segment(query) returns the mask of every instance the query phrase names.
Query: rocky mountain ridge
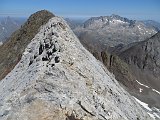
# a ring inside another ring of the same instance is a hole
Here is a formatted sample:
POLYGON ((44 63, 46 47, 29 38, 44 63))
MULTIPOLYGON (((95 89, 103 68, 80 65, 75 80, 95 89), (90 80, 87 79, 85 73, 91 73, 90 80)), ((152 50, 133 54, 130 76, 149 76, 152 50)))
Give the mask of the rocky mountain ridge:
MULTIPOLYGON (((121 53, 120 54, 121 58, 125 60, 128 64, 132 64, 136 65, 139 69, 146 69, 151 71, 156 74, 156 73, 159 74, 160 73, 157 73, 159 71, 160 63, 160 49, 159 51, 160 43, 160 32, 159 32, 150 38, 144 41, 140 42, 133 46, 121 53), (152 61, 154 62, 151 62, 152 61)), ((155 76, 158 77, 160 76, 155 76)))
POLYGON ((131 70, 132 70, 132 75, 135 76, 135 79, 146 86, 148 86, 149 87, 145 87, 141 85, 140 89, 144 90, 144 92, 142 91, 139 96, 139 98, 145 97, 146 102, 147 102, 153 105, 160 107, 159 98, 160 100, 160 93, 159 95, 160 88, 159 83, 160 85, 160 49, 160 34, 159 32, 147 40, 138 43, 126 50, 119 54, 119 57, 129 65, 131 70), (154 93, 152 93, 156 91, 155 90, 158 92, 154 93))
POLYGON ((44 25, 31 41, 28 45, 23 54, 20 60, 13 70, 0 82, 0 120, 18 120, 16 119, 24 120, 97 120, 99 119, 104 120, 108 119, 113 120, 131 120, 129 119, 138 120, 150 120, 152 119, 141 107, 119 84, 115 79, 111 73, 85 49, 63 19, 58 17, 53 17, 44 25))
POLYGON ((142 21, 145 25, 155 27, 159 32, 160 30, 160 22, 159 22, 152 20, 144 20, 142 21))
POLYGON ((26 47, 31 40, 38 32, 41 26, 42 25, 46 23, 51 18, 55 16, 51 13, 45 10, 43 10, 38 12, 37 12, 30 16, 29 18, 21 28, 12 34, 5 44, 4 44, 0 47, 0 51, 4 51, 2 52, 0 52, 0 80, 6 76, 14 67, 19 61, 26 47))

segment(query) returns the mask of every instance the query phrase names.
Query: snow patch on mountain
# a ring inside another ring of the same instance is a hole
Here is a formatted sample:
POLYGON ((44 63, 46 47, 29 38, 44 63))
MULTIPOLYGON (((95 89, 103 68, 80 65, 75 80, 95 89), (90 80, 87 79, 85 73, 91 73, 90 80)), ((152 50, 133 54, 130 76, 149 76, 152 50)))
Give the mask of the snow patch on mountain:
POLYGON ((4 43, 0 42, 0 46, 4 43))
POLYGON ((120 20, 114 19, 110 21, 110 23, 115 24, 126 24, 124 23, 128 24, 125 22, 120 20))
POLYGON ((152 113, 147 112, 149 115, 151 117, 155 120, 155 115, 151 114, 152 113))
POLYGON ((146 113, 148 113, 150 117, 151 117, 155 120, 159 120, 160 118, 160 110, 159 109, 154 107, 155 108, 151 108, 148 106, 149 105, 141 101, 135 97, 133 98, 143 107, 149 112, 146 113))
POLYGON ((147 106, 149 105, 145 103, 134 97, 135 100, 146 109, 149 111, 152 111, 152 109, 147 106))
POLYGON ((152 90, 160 95, 160 92, 158 90, 152 89, 152 90))
POLYGON ((141 83, 137 80, 136 81, 138 84, 147 88, 151 88, 150 87, 141 83))
POLYGON ((142 88, 139 88, 139 91, 140 93, 144 91, 143 90, 142 88))

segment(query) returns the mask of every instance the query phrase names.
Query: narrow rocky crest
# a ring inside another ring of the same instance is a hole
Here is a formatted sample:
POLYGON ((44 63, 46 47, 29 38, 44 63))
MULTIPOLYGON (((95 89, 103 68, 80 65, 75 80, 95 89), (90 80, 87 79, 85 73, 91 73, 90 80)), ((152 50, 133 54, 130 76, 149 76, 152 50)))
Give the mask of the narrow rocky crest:
POLYGON ((44 10, 40 10, 42 11, 39 11, 30 16, 28 20, 26 22, 20 29, 13 33, 9 39, 8 39, 6 43, 5 43, 1 46, 0 47, 0 67, 0 80, 6 76, 15 66, 19 61, 26 47, 34 37, 39 31, 39 30, 41 26, 42 25, 46 24, 50 18, 54 17, 54 15, 48 11, 44 10))
POLYGON ((39 33, 32 39, 30 43, 25 50, 20 61, 15 67, 0 83, 0 119, 3 120, 101 120, 108 120, 106 119, 115 120, 152 120, 148 115, 140 106, 118 83, 110 72, 98 61, 82 46, 77 38, 70 29, 64 20, 58 17, 53 17, 55 18, 50 19, 48 23, 42 27, 39 33))

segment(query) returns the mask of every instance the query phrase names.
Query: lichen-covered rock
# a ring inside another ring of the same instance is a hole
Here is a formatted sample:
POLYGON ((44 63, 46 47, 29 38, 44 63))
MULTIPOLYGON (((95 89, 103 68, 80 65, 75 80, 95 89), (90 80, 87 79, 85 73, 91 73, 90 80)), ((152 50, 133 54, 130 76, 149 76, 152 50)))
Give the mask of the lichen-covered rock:
POLYGON ((3 120, 132 120, 152 120, 148 115, 139 105, 118 83, 115 79, 113 75, 98 61, 84 48, 65 22, 64 20, 58 17, 53 17, 55 18, 50 19, 47 24, 42 27, 40 31, 32 40, 25 50, 20 61, 15 67, 0 83, 0 119, 3 120))

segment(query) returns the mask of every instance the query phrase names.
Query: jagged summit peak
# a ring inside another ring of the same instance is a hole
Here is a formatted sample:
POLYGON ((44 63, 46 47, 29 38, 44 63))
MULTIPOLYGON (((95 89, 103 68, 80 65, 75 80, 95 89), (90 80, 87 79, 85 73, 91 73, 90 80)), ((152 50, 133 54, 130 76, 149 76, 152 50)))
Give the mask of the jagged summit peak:
POLYGON ((111 18, 119 20, 126 22, 130 22, 132 21, 128 19, 128 18, 120 16, 120 15, 113 14, 109 17, 111 18))
POLYGON ((47 10, 41 10, 39 11, 38 11, 32 14, 29 18, 30 19, 33 17, 38 17, 49 16, 53 16, 54 18, 55 15, 49 11, 47 10))
POLYGON ((30 16, 27 21, 27 23, 28 23, 32 24, 29 22, 34 22, 37 20, 35 19, 39 19, 36 21, 38 22, 33 24, 40 24, 41 22, 42 25, 48 21, 47 17, 48 18, 50 18, 56 16, 54 14, 46 10, 40 10, 42 11, 38 11, 30 16), (46 22, 46 20, 47 20, 47 21, 46 22))
POLYGON ((121 16, 116 14, 113 14, 109 17, 116 18, 123 18, 121 16))

